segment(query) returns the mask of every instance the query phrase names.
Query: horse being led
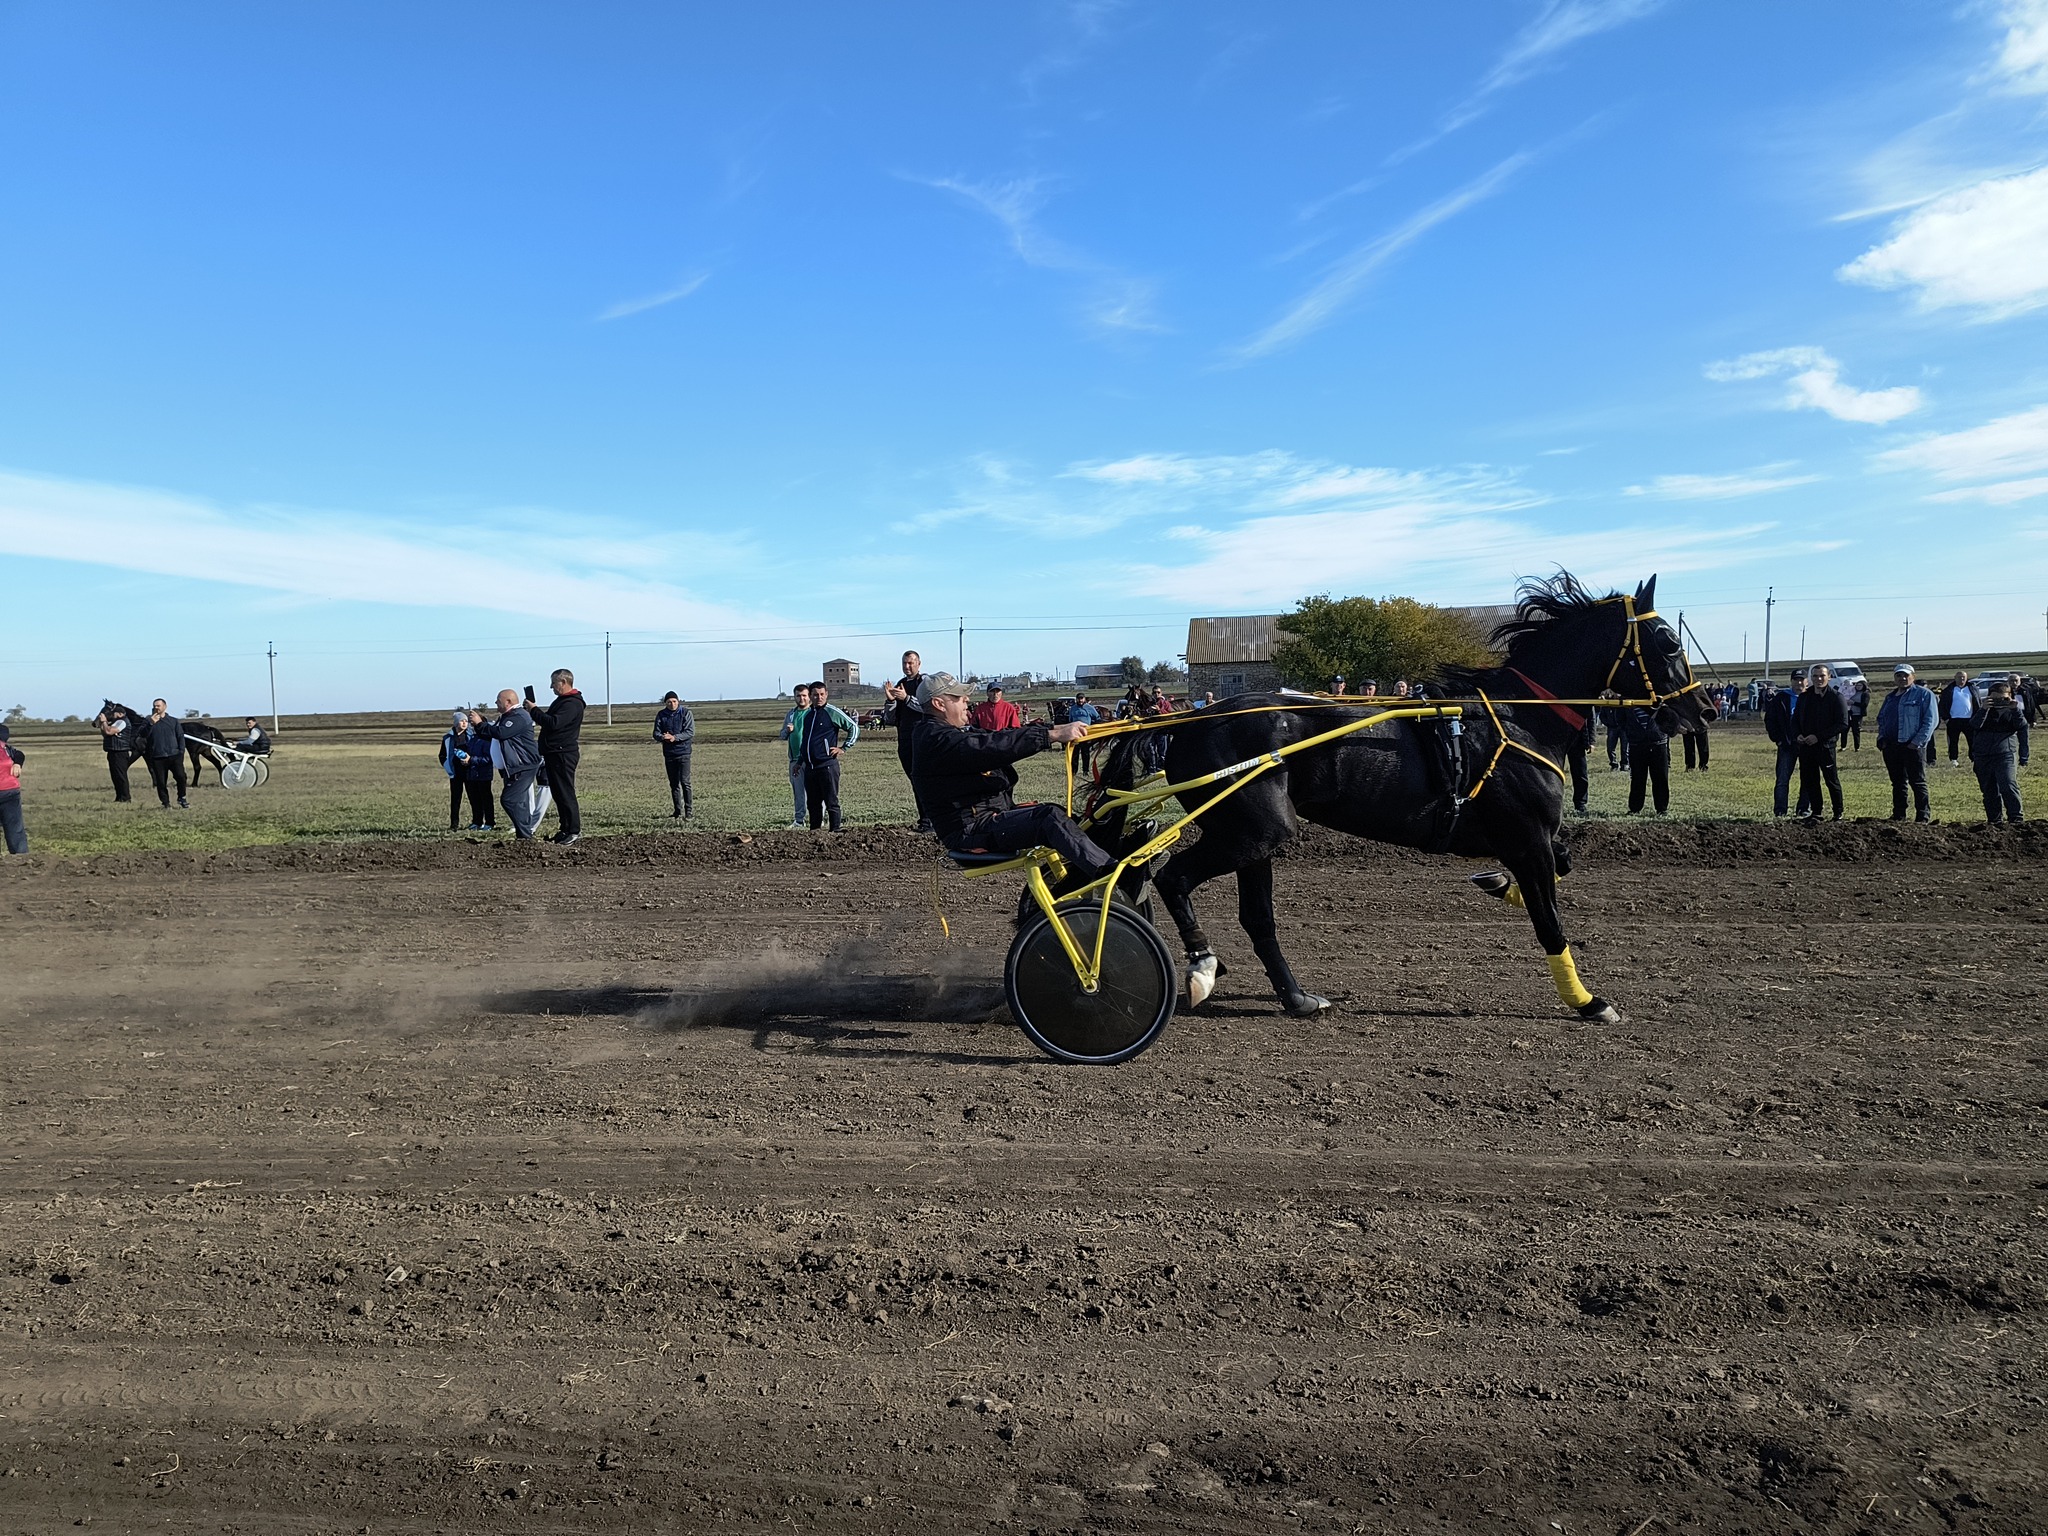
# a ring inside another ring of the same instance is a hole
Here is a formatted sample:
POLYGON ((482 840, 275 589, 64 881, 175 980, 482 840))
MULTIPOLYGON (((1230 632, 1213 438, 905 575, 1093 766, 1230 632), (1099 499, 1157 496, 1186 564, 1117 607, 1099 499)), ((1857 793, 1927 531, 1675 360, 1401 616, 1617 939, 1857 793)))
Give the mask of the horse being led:
MULTIPOLYGON (((186 744, 186 753, 190 760, 190 785, 197 789, 202 763, 212 765, 218 774, 228 760, 226 756, 210 749, 216 746, 228 746, 228 738, 215 727, 195 719, 180 719, 186 744)), ((128 715, 138 730, 150 720, 150 710, 137 711, 110 699, 105 699, 98 719, 107 718, 116 713, 128 715)))
MULTIPOLYGON (((1308 821, 1365 839, 1499 861, 1507 872, 1473 877, 1482 888, 1526 909, 1564 1002, 1592 1021, 1619 1022, 1619 1013, 1580 982, 1559 916, 1554 883, 1569 867, 1561 839, 1565 751, 1584 723, 1581 705, 1466 705, 1460 740, 1431 721, 1390 721, 1293 754, 1228 796, 1229 779, 1178 796, 1190 814, 1217 799, 1199 818, 1200 839, 1168 859, 1155 885, 1189 952, 1189 999, 1199 1004, 1213 987, 1218 964, 1194 910, 1191 893, 1210 878, 1237 875, 1240 919, 1285 1011, 1305 1017, 1330 1006, 1298 983, 1277 940, 1272 857, 1308 821)), ((1500 667, 1447 671, 1437 692, 1454 699, 1591 699, 1609 687, 1655 710, 1668 733, 1698 727, 1716 715, 1692 675, 1677 633, 1654 610, 1654 575, 1631 596, 1590 594, 1567 572, 1523 584, 1515 617, 1493 635, 1504 654, 1500 667)), ((1244 695, 1175 719, 1162 761, 1167 783, 1177 785, 1317 735, 1374 712, 1357 705, 1315 705, 1297 694, 1244 695)), ((1127 789, 1137 774, 1140 753, 1157 754, 1157 732, 1119 738, 1104 769, 1104 784, 1127 789)), ((1102 841, 1122 839, 1121 812, 1104 818, 1102 841)))

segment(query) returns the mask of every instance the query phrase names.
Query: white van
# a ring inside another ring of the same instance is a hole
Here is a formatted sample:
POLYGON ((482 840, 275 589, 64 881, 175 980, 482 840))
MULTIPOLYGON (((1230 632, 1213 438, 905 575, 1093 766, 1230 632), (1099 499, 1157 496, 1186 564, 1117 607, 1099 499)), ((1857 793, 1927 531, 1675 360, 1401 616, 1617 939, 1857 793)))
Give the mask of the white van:
POLYGON ((1855 683, 1865 680, 1861 665, 1853 661, 1835 661, 1825 663, 1829 668, 1833 683, 1837 691, 1846 699, 1852 694, 1855 683))

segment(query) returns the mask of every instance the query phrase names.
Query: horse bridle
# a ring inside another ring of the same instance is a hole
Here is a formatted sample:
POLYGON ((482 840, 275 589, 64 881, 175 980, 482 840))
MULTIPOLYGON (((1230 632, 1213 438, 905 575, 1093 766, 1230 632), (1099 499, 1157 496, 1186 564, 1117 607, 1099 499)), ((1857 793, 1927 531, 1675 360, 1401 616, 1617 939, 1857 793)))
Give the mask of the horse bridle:
POLYGON ((1670 692, 1660 692, 1650 672, 1641 639, 1641 627, 1646 621, 1662 618, 1654 609, 1637 612, 1634 597, 1622 593, 1602 601, 1609 602, 1619 601, 1624 607, 1627 622, 1622 645, 1602 687, 1603 693, 1613 689, 1614 681, 1624 663, 1632 660, 1648 698, 1642 701, 1624 700, 1624 704, 1655 709, 1701 688, 1702 684, 1692 676, 1692 671, 1681 640, 1677 656, 1687 681, 1670 692))

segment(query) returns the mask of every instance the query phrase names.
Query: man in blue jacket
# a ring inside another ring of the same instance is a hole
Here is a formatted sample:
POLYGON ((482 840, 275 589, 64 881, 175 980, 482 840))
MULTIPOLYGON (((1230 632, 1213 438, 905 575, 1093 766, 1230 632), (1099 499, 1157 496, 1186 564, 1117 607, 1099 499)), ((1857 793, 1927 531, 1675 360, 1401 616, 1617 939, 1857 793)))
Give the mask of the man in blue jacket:
POLYGON ((1890 778, 1893 797, 1892 820, 1905 820, 1908 787, 1912 793, 1917 822, 1931 821, 1926 772, 1927 750, 1937 731, 1937 710, 1933 693, 1915 680, 1915 668, 1904 661, 1894 668, 1894 686, 1879 708, 1876 742, 1890 778))
POLYGON ((798 760, 803 764, 811 830, 818 830, 829 812, 829 828, 836 833, 842 828, 839 794, 840 758, 859 738, 858 724, 829 702, 828 688, 822 681, 810 683, 811 705, 799 719, 798 760))
MULTIPOLYGON (((1800 698, 1807 688, 1805 670, 1793 670, 1789 688, 1771 691, 1764 705, 1764 724, 1768 738, 1777 748, 1777 755, 1773 802, 1773 814, 1781 818, 1787 814, 1791 779, 1799 763, 1799 749, 1794 728, 1794 719, 1800 698)), ((1800 808, 1803 813, 1806 808, 1802 800, 1800 808)))
POLYGON ((518 692, 508 688, 497 695, 498 720, 486 723, 479 712, 473 718, 479 733, 495 744, 495 755, 504 780, 501 798, 519 840, 532 840, 539 820, 534 786, 542 763, 532 717, 522 706, 518 692))
POLYGON ((675 692, 671 691, 664 696, 662 709, 655 719, 652 735, 660 743, 673 805, 672 818, 690 819, 693 812, 691 766, 694 738, 694 722, 692 713, 675 692))

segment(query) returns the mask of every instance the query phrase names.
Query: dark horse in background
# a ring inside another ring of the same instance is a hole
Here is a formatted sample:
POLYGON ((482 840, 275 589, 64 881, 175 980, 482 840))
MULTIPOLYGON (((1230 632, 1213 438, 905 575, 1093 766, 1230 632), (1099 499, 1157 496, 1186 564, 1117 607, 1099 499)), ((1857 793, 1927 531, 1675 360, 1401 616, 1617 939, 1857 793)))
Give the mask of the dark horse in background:
MULTIPOLYGON (((211 764, 218 772, 228 760, 227 756, 208 750, 213 746, 228 746, 230 740, 215 727, 197 720, 184 719, 179 722, 183 730, 190 767, 189 781, 193 788, 198 788, 201 764, 211 764)), ((139 740, 139 734, 149 721, 149 711, 137 711, 106 698, 95 724, 116 714, 125 714, 131 721, 132 740, 139 740)), ((131 751, 130 761, 139 760, 143 754, 131 751)))
MULTIPOLYGON (((1306 1017, 1330 1005, 1298 984, 1277 939, 1272 858, 1305 820, 1362 838, 1430 851, 1497 860, 1507 872, 1473 877, 1482 888, 1526 908, 1562 999, 1588 1019, 1617 1023, 1618 1013, 1580 983, 1559 916, 1555 884, 1569 864, 1559 835, 1564 803, 1564 759, 1583 722, 1583 705, 1525 703, 1495 706, 1498 720, 1478 703, 1463 708, 1461 749, 1453 751, 1434 721, 1388 721, 1293 755, 1201 813, 1199 840, 1174 854, 1155 878, 1156 889, 1188 949, 1190 1000, 1200 1002, 1213 984, 1218 964, 1194 910, 1192 892, 1224 873, 1237 875, 1239 918, 1286 1012, 1306 1017)), ((1588 700, 1612 686, 1626 700, 1650 701, 1668 734, 1702 727, 1716 713, 1691 676, 1680 638, 1654 611, 1654 575, 1633 594, 1595 596, 1562 571, 1555 578, 1522 584, 1516 616, 1493 634, 1500 666, 1445 671, 1435 692, 1451 699, 1588 700)), ((1367 716, 1371 707, 1317 704, 1285 693, 1238 696, 1196 714, 1175 716, 1162 764, 1168 784, 1184 783, 1367 716)), ((1104 767, 1103 784, 1127 789, 1159 751, 1156 731, 1119 738, 1104 767)), ((1229 787, 1226 780, 1178 796, 1191 815, 1229 787)), ((1105 847, 1127 840, 1119 812, 1101 823, 1105 847)))

